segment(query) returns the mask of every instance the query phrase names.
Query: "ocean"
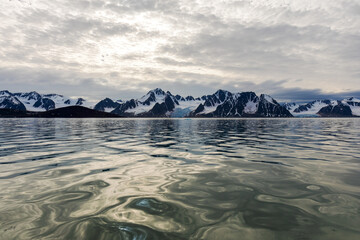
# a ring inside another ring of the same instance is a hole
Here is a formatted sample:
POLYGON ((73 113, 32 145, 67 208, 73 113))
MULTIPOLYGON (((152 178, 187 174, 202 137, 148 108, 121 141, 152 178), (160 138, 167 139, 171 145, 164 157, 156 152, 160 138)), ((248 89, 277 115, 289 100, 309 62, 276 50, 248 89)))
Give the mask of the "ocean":
POLYGON ((240 239, 248 240, 315 239, 319 240, 360 239, 360 118, 315 118, 303 119, 293 118, 289 119, 0 119, 0 239, 70 239, 103 240, 187 239, 216 240, 240 239))

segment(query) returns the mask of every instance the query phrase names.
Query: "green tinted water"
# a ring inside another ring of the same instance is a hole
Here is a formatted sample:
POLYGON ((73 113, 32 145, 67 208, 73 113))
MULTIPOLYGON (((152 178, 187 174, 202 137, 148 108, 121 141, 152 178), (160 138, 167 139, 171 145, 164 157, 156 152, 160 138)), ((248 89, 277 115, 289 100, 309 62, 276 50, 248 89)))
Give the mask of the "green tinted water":
POLYGON ((360 119, 246 119, 242 120, 200 119, 36 119, 0 119, 0 239, 137 239, 267 239, 360 239, 360 119))

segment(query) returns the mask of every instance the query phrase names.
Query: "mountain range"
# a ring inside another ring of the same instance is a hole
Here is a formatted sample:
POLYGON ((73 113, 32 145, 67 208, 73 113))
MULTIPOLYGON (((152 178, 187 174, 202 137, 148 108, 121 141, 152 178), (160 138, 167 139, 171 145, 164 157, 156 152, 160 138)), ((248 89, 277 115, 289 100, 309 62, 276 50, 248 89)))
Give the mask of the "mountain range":
POLYGON ((317 100, 302 104, 292 103, 287 103, 283 104, 290 112, 293 116, 298 117, 314 117, 318 116, 325 117, 360 117, 360 99, 352 97, 341 100, 317 100))
POLYGON ((200 98, 195 98, 191 96, 183 97, 179 95, 173 95, 168 91, 166 92, 159 88, 150 91, 145 95, 139 99, 132 99, 124 102, 114 101, 107 98, 95 105, 93 109, 101 111, 105 109, 110 112, 121 116, 132 117, 292 117, 289 111, 269 96, 263 94, 259 96, 252 92, 234 93, 220 89, 211 95, 205 95, 200 98))
POLYGON ((341 100, 316 100, 305 104, 291 103, 280 104, 270 96, 265 94, 256 95, 254 92, 244 92, 234 93, 224 90, 218 90, 213 94, 195 98, 191 96, 184 97, 179 95, 174 95, 168 91, 166 92, 159 88, 150 91, 142 97, 138 99, 132 99, 125 101, 106 98, 93 105, 93 106, 83 98, 71 99, 58 94, 40 94, 34 91, 26 93, 12 93, 6 90, 0 91, 0 109, 6 109, 6 116, 11 115, 11 111, 15 111, 18 116, 23 116, 18 112, 31 112, 25 116, 41 117, 68 117, 73 116, 84 117, 90 114, 89 116, 108 117, 116 116, 127 117, 206 117, 208 118, 237 117, 313 117, 317 116, 324 117, 351 117, 360 116, 360 100, 354 97, 341 100), (66 110, 55 111, 56 114, 36 114, 32 112, 47 112, 56 109, 67 108, 66 110), (87 111, 82 108, 75 108, 70 106, 79 106, 90 108, 95 111, 87 111), (80 111, 81 110, 82 114, 71 113, 71 111, 80 111), (109 114, 100 114, 95 112, 111 113, 109 114), (67 115, 63 115, 66 111, 67 115))
POLYGON ((7 109, 11 109, 25 111, 38 111, 36 112, 44 111, 48 111, 53 109, 58 108, 69 106, 73 106, 75 105, 82 106, 86 105, 86 101, 82 98, 74 99, 68 98, 58 94, 40 94, 34 91, 25 93, 12 93, 6 90, 2 90, 4 91, 0 91, 0 108, 7 109))

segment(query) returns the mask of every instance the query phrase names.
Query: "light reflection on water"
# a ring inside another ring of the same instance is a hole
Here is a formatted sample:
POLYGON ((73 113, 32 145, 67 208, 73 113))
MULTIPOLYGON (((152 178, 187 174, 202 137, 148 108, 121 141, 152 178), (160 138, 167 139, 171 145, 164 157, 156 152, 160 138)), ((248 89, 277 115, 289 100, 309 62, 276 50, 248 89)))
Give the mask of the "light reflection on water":
POLYGON ((218 239, 360 239, 360 119, 192 119, 0 119, 0 239, 218 239))

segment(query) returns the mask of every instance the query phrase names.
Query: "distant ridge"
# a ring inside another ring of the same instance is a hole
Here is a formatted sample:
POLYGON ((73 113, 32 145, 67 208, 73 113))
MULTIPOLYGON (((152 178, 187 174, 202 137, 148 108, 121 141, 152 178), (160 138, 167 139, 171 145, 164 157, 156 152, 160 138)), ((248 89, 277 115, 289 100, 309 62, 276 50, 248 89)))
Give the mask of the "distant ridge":
POLYGON ((72 99, 58 94, 40 94, 34 91, 25 93, 12 93, 6 90, 0 91, 0 109, 9 109, 15 111, 2 111, 3 116, 11 116, 11 114, 18 117, 22 116, 22 112, 27 112, 23 117, 27 117, 32 114, 33 117, 86 117, 90 116, 99 117, 119 116, 124 117, 162 117, 166 118, 177 117, 204 117, 209 118, 213 117, 224 118, 267 117, 265 118, 284 117, 355 117, 360 116, 360 99, 353 97, 341 100, 316 100, 305 104, 291 103, 281 104, 269 95, 263 94, 258 95, 253 92, 242 92, 234 93, 221 89, 212 94, 199 97, 174 95, 170 91, 165 91, 160 88, 154 88, 140 98, 124 101, 119 99, 115 100, 108 98, 102 100, 95 104, 91 104, 83 98, 72 99), (91 112, 84 109, 94 110, 97 112, 91 112), (67 110, 52 111, 63 108, 67 110), (87 108, 78 108, 75 106, 81 106, 87 108))

